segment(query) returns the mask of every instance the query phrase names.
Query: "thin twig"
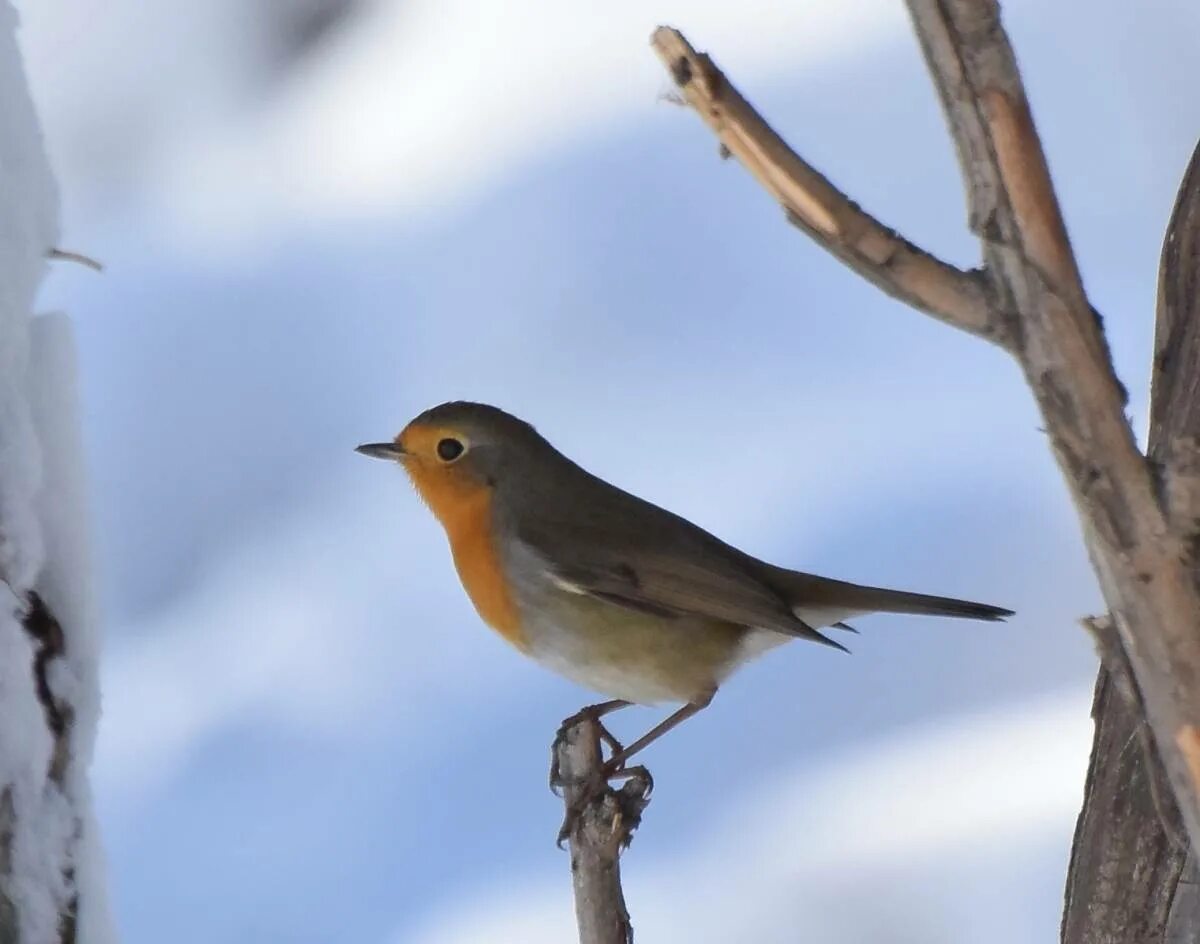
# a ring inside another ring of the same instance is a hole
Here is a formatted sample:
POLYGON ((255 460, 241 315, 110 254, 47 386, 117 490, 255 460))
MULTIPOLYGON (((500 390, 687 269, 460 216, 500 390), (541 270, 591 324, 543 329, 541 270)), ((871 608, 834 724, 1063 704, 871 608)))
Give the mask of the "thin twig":
POLYGON ((991 317, 985 287, 977 272, 962 271, 921 249, 865 211, 803 159, 767 123, 707 56, 697 52, 677 30, 661 26, 652 37, 652 46, 669 69, 681 93, 717 135, 726 155, 735 157, 784 208, 789 220, 856 272, 892 296, 947 323, 999 344, 1005 344, 996 321, 991 317))
POLYGON ((52 248, 46 251, 46 258, 59 261, 69 261, 83 266, 99 273, 104 271, 103 264, 91 257, 81 253, 57 248, 52 248))

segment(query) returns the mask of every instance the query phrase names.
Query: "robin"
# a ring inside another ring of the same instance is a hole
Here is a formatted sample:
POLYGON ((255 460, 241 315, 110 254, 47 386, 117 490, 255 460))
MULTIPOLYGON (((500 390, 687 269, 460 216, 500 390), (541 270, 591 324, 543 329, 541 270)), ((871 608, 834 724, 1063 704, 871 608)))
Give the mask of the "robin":
POLYGON ((1009 609, 951 598, 864 586, 778 567, 744 553, 683 518, 605 482, 560 453, 528 423, 491 405, 451 401, 421 413, 392 441, 356 447, 364 455, 398 462, 445 530, 459 578, 482 619, 520 651, 566 677, 611 699, 579 712, 596 718, 629 704, 682 703, 682 707, 627 747, 615 749, 604 769, 611 776, 634 754, 708 705, 724 680, 747 661, 791 639, 802 639, 846 651, 843 645, 817 631, 824 628, 855 631, 845 620, 877 612, 997 620, 1013 615, 1009 609))

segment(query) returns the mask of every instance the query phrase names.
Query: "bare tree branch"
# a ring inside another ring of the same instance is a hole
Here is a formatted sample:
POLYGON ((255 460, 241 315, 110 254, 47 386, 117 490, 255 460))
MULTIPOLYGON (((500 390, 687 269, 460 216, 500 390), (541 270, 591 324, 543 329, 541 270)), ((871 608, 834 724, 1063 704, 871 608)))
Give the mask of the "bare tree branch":
POLYGON ((671 71, 686 101, 705 119, 729 154, 737 158, 784 208, 790 220, 845 264, 890 295, 956 327, 1003 345, 1003 340, 990 314, 984 285, 977 272, 965 272, 934 257, 864 211, 790 148, 730 83, 707 55, 697 53, 678 31, 663 27, 654 32, 652 45, 671 71))
POLYGON ((1200 686, 1200 650, 1195 633, 1200 607, 1182 534, 1166 517, 1147 463, 1138 451, 1124 411, 1128 397, 1115 376, 1099 320, 1086 298, 1014 58, 993 0, 909 0, 909 8, 955 136, 968 190, 970 218, 983 237, 987 268, 1004 309, 1018 317, 1019 359, 1037 399, 1058 458, 1082 518, 1093 563, 1118 626, 1194 848, 1200 835, 1200 686))
POLYGON ((46 253, 46 258, 51 260, 72 262, 83 266, 97 272, 104 272, 104 265, 93 258, 82 253, 56 248, 51 248, 46 253))
MULTIPOLYGON (((983 240, 984 258, 995 280, 1017 292, 1029 279, 1023 268, 1034 265, 1066 301, 1076 307, 1088 305, 1010 44, 999 21, 999 6, 992 0, 907 0, 908 8, 949 124, 966 185, 970 229, 983 240)), ((1010 305, 1007 310, 1016 315, 1017 309, 1010 305)))
POLYGON ((633 944, 633 929, 623 895, 620 877, 620 854, 628 847, 646 805, 651 785, 647 776, 634 775, 617 791, 601 780, 604 761, 600 745, 601 725, 594 717, 572 718, 558 733, 552 749, 551 784, 563 788, 576 913, 580 944, 633 944))
MULTIPOLYGON (((994 0, 908 0, 909 9, 957 146, 967 189, 970 225, 982 238, 991 326, 1022 366, 1080 517, 1092 563, 1130 659, 1164 765, 1193 847, 1200 848, 1200 684, 1200 595, 1191 579, 1188 543, 1167 518, 1148 464, 1139 452, 1124 413, 1127 397, 1113 370, 1100 322, 1084 292, 1017 68, 994 0)), ((750 170, 774 196, 802 194, 812 198, 799 206, 821 232, 843 233, 836 225, 849 201, 830 187, 788 149, 764 148, 760 118, 747 106, 742 111, 700 111, 735 156, 741 156, 728 142, 744 142, 750 170), (826 218, 815 216, 811 205, 827 208, 826 218)), ((728 94, 729 85, 706 57, 700 58, 675 31, 660 29, 652 41, 689 103, 704 107, 728 94)), ((956 325, 989 336, 955 311, 933 312, 956 325)), ((870 256, 859 254, 855 271, 867 266, 870 256)))

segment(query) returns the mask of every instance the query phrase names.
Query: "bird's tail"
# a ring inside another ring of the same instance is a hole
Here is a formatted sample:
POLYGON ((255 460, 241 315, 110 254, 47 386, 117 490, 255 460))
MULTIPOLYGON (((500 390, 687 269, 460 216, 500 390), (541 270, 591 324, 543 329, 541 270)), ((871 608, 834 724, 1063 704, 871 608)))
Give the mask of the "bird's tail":
POLYGON ((954 598, 865 586, 771 566, 766 578, 786 599, 800 618, 807 612, 823 614, 826 618, 817 621, 824 625, 831 625, 852 616, 876 612, 962 618, 997 622, 1013 615, 1013 611, 1002 607, 954 598))

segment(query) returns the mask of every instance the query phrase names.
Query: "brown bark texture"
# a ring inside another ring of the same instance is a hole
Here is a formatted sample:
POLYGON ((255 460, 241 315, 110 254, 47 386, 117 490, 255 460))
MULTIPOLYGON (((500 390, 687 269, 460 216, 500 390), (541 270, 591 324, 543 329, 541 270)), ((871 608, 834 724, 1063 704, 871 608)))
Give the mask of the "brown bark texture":
MULTIPOLYGON (((1062 944, 1116 944, 1120 942, 1192 942, 1200 940, 1200 900, 1197 871, 1150 730, 1144 718, 1141 694, 1119 642, 1101 621, 1093 621, 1102 658, 1093 710, 1096 730, 1084 801, 1073 844, 1062 930, 1062 944)), ((1191 549, 1192 579, 1200 583, 1194 552, 1200 497, 1196 492, 1196 443, 1200 433, 1200 231, 1200 146, 1196 147, 1184 177, 1162 246, 1152 384, 1148 457, 1159 475, 1163 502, 1191 549)))

